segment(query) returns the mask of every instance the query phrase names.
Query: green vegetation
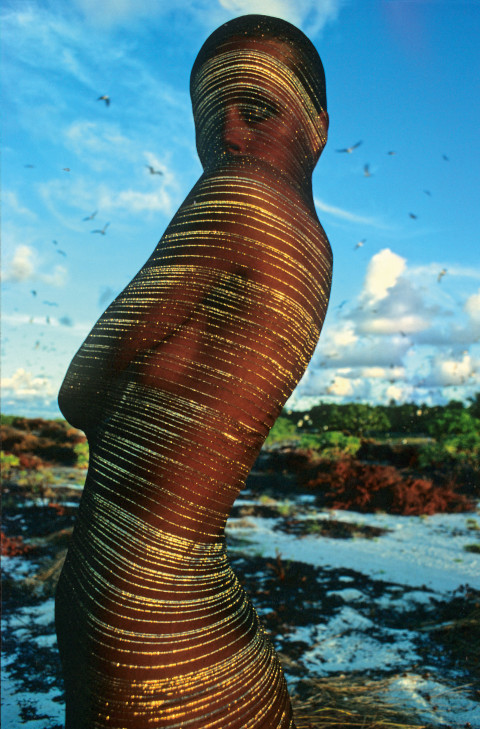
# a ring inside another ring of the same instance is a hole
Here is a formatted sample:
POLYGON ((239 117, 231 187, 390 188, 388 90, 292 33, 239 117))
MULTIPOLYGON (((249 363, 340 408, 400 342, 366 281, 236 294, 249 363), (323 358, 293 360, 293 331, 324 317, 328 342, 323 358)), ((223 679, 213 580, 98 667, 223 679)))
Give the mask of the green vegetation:
POLYGON ((301 448, 319 450, 326 459, 357 455, 362 442, 369 439, 392 446, 409 444, 418 448, 418 467, 423 468, 447 462, 468 465, 477 471, 480 458, 480 392, 468 405, 453 400, 444 406, 429 406, 412 403, 400 405, 392 403, 387 406, 352 403, 340 405, 328 403, 321 403, 312 407, 309 411, 283 411, 274 426, 266 442, 266 447, 285 441, 296 441, 301 448))
POLYGON ((340 431, 334 431, 318 434, 313 434, 305 433, 300 436, 300 447, 310 449, 321 451, 322 457, 330 459, 334 459, 342 457, 346 455, 350 456, 354 456, 361 447, 361 438, 354 436, 346 435, 340 431))
POLYGON ((85 468, 89 467, 88 466, 89 452, 88 441, 76 443, 73 450, 77 457, 76 464, 78 467, 85 468))
POLYGON ((266 445, 268 446, 278 442, 294 440, 298 441, 300 437, 296 425, 287 418, 281 415, 277 419, 269 433, 266 440, 266 445))

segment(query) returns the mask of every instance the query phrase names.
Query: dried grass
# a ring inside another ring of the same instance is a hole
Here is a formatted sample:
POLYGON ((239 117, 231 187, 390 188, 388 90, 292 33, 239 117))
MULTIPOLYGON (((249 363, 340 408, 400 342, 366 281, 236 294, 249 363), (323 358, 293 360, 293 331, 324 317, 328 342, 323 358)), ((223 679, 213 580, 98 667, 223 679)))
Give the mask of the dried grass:
POLYGON ((292 699, 296 726, 299 729, 426 729, 427 725, 417 718, 413 709, 409 711, 395 706, 384 698, 392 679, 377 680, 355 679, 350 676, 320 678, 302 681, 298 686, 300 694, 292 699))

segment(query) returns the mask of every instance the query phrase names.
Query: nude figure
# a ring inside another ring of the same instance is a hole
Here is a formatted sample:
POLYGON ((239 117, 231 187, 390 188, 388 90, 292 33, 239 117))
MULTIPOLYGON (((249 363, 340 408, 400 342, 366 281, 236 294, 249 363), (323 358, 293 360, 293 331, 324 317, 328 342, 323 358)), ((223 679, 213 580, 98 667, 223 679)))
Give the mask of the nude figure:
POLYGON ((205 171, 180 207, 150 258, 98 321, 71 362, 58 398, 65 419, 88 434, 90 463, 73 537, 58 585, 56 600, 57 635, 66 682, 66 729, 175 729, 293 729, 292 711, 282 669, 252 605, 228 563, 224 537, 225 521, 265 438, 312 356, 322 326, 329 297, 332 261, 330 247, 314 209, 310 176, 326 142, 328 124, 323 68, 315 48, 299 30, 281 20, 251 14, 228 22, 209 37, 198 55, 190 80, 198 152, 205 171))

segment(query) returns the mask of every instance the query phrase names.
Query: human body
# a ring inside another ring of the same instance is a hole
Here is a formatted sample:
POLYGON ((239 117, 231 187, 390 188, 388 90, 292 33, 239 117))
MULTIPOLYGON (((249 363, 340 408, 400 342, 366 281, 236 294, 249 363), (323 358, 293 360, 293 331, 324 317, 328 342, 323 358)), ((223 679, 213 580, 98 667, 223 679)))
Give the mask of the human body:
POLYGON ((57 592, 57 629, 66 683, 67 729, 173 727, 224 729, 287 729, 293 727, 290 703, 279 661, 226 557, 223 532, 227 516, 272 424, 304 371, 320 334, 329 296, 331 261, 329 244, 314 212, 310 175, 326 140, 327 114, 317 113, 316 127, 308 130, 300 102, 284 103, 299 93, 282 42, 252 35, 252 27, 275 27, 276 19, 248 16, 228 24, 221 38, 206 43, 191 77, 198 150, 205 172, 182 204, 149 260, 99 320, 71 364, 58 399, 65 417, 88 434, 90 463, 76 527, 57 592), (279 103, 275 72, 292 87, 279 103), (266 83, 261 68, 272 75, 266 83))

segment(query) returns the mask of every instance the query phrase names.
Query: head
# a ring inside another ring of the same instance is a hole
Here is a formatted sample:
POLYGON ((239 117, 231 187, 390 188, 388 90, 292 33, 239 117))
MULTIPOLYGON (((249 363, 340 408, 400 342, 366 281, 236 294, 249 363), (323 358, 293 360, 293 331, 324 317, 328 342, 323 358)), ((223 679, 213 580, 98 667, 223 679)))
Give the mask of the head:
POLYGON ((246 15, 228 22, 215 31, 203 45, 193 66, 190 83, 199 157, 205 168, 238 158, 247 157, 264 161, 288 173, 292 165, 305 173, 311 173, 326 142, 328 123, 326 107, 325 78, 322 63, 314 46, 302 32, 286 21, 271 17, 258 15, 246 15))

